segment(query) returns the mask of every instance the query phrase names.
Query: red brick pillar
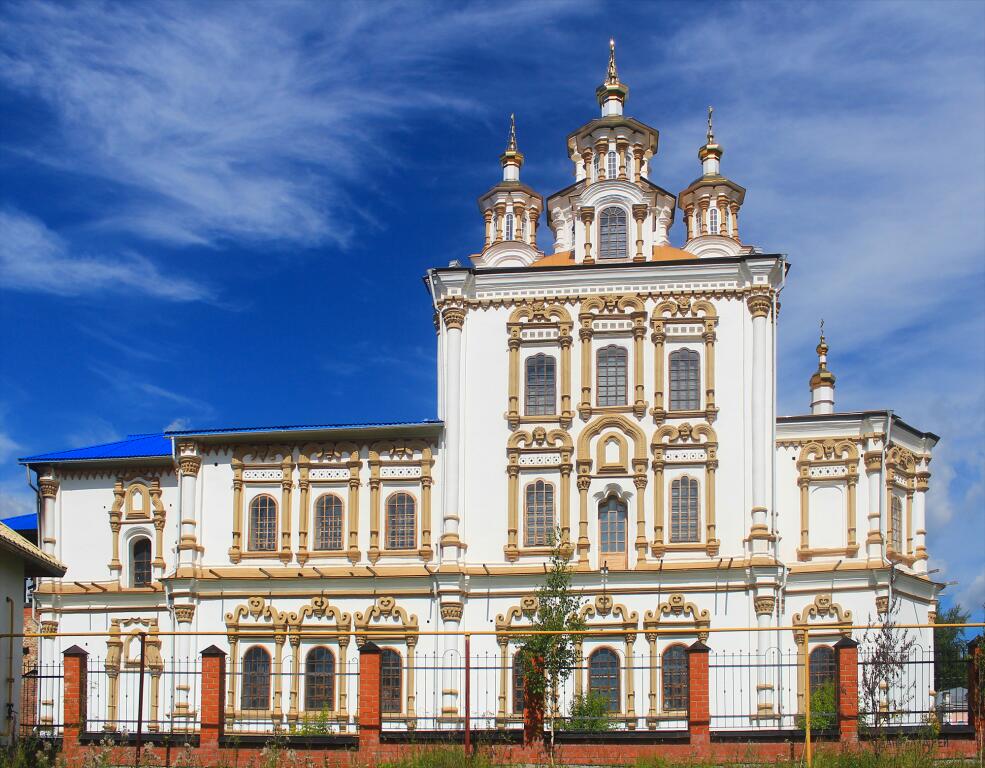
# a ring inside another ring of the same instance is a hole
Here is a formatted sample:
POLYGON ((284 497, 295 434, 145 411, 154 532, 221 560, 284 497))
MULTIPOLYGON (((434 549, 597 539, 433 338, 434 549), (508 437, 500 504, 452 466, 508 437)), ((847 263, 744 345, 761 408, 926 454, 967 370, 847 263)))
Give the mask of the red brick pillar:
POLYGON ((63 734, 62 753, 70 761, 80 753, 80 734, 85 731, 87 718, 87 664, 88 652, 76 645, 73 646, 63 652, 63 734))
POLYGON ((218 757, 219 741, 224 731, 224 721, 226 682, 226 652, 213 645, 202 651, 200 710, 201 725, 200 732, 200 749, 203 757, 208 761, 218 757))
MULTIPOLYGON (((527 690, 526 679, 525 675, 524 682, 523 736, 523 744, 528 745, 544 740, 544 700, 543 695, 537 697, 527 690)), ((536 657, 531 662, 535 670, 539 670, 542 665, 541 657, 536 657)))
POLYGON ((359 673, 358 678, 359 684, 358 705, 359 749, 376 748, 380 742, 380 734, 382 726, 381 700, 382 696, 381 665, 381 649, 372 642, 366 642, 360 648, 359 673))
POLYGON ((842 637, 835 645, 838 681, 837 698, 837 716, 840 740, 847 743, 858 742, 858 643, 849 637, 842 637))
POLYGON ((985 706, 983 700, 983 688, 985 682, 978 673, 980 667, 985 656, 985 644, 980 636, 969 642, 968 681, 968 705, 969 723, 973 728, 980 745, 985 737, 985 706))
POLYGON ((710 740, 709 674, 709 658, 710 648, 699 639, 687 648, 689 677, 688 724, 691 744, 707 744, 710 740))

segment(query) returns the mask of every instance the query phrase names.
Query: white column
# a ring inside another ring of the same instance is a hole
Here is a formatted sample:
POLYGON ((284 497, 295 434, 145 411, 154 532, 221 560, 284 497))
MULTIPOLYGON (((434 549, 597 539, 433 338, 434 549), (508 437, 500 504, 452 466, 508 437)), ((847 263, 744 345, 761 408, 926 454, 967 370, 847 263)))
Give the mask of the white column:
POLYGON ((441 311, 447 335, 446 360, 446 383, 444 425, 445 438, 443 467, 444 471, 444 494, 442 536, 440 542, 442 562, 448 559, 457 560, 460 552, 459 543, 460 516, 459 503, 459 447, 460 443, 461 355, 462 332, 466 311, 460 306, 446 305, 441 311))
MULTIPOLYGON (((442 645, 442 698, 441 716, 449 727, 456 728, 459 715, 459 697, 461 693, 459 686, 464 686, 464 659, 460 656, 459 643, 460 637, 456 634, 444 634, 442 645)), ((441 602, 440 609, 444 631, 448 633, 457 633, 460 627, 464 605, 460 602, 441 602)))
POLYGON ((196 681, 192 672, 193 665, 196 660, 192 653, 192 636, 186 633, 192 631, 192 623, 196 606, 192 604, 174 605, 174 614, 176 621, 175 630, 182 633, 175 638, 176 658, 177 667, 174 671, 176 675, 174 699, 175 716, 185 721, 178 726, 182 730, 192 728, 197 714, 192 708, 190 698, 191 686, 196 681))
POLYGON ((50 476, 39 478, 39 487, 42 497, 42 518, 41 523, 42 547, 44 552, 50 555, 55 556, 55 501, 59 486, 59 481, 50 476))
POLYGON ((749 297, 747 303, 752 316, 753 329, 752 394, 751 412, 752 426, 751 442, 752 452, 752 523, 750 534, 753 556, 768 556, 770 540, 768 521, 767 467, 772 465, 768 454, 766 417, 768 412, 767 367, 770 358, 768 346, 768 320, 772 307, 772 300, 768 294, 757 294, 749 297))
POLYGON ((765 630, 770 626, 775 606, 775 596, 771 595, 757 596, 754 600, 754 606, 759 630, 757 634, 757 653, 760 657, 757 676, 757 714, 761 716, 771 715, 775 712, 774 703, 774 685, 770 678, 770 671, 776 667, 767 661, 766 657, 770 646, 771 633, 765 630))
POLYGON ((195 446, 189 442, 178 445, 179 455, 178 460, 180 477, 179 490, 179 517, 180 523, 179 566, 192 565, 196 558, 197 552, 196 519, 195 508, 197 479, 201 464, 201 457, 194 454, 195 446))
POLYGON ((926 461, 922 461, 916 476, 916 485, 913 500, 913 518, 912 522, 914 530, 913 544, 916 560, 913 567, 916 572, 926 573, 928 558, 926 547, 926 493, 929 488, 930 473, 926 469, 926 461))
POLYGON ((865 453, 864 458, 867 476, 868 494, 868 507, 867 511, 868 529, 866 540, 866 546, 867 558, 870 563, 882 563, 882 545, 880 505, 882 454, 880 450, 870 450, 865 453))

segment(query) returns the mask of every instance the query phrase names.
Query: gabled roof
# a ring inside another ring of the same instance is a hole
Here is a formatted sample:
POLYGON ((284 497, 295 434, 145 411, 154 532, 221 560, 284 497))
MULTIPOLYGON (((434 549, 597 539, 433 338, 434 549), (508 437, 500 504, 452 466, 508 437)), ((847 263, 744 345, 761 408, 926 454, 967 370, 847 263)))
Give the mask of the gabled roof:
POLYGON ((222 427, 168 431, 164 435, 169 436, 201 436, 218 434, 300 432, 306 431, 375 429, 397 427, 429 427, 442 426, 443 422, 439 420, 371 422, 290 425, 282 425, 251 427, 222 427))
POLYGON ((29 513, 21 515, 7 518, 0 521, 14 531, 36 531, 38 527, 38 520, 37 513, 29 513))
POLYGON ((172 441, 166 434, 161 433, 131 435, 123 440, 86 447, 35 455, 18 459, 23 464, 32 464, 79 461, 91 461, 127 458, 147 458, 168 457, 172 455, 172 441))
POLYGON ((0 552, 6 557, 12 555, 22 560, 24 564, 24 572, 26 576, 49 576, 60 577, 65 574, 67 567, 55 558, 45 553, 36 546, 4 524, 0 520, 0 552))

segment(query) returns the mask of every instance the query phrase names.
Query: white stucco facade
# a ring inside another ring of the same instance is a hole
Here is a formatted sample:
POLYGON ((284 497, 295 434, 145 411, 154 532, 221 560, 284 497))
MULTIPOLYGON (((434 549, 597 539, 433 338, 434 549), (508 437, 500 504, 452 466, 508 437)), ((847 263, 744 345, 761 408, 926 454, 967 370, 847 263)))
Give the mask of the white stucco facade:
MULTIPOLYGON (((40 618, 63 632, 104 631, 112 636, 42 640, 42 656, 50 659, 75 643, 113 664, 126 663, 131 633, 194 630, 215 635, 159 639, 161 658, 190 658, 212 643, 229 650, 234 671, 247 645, 261 644, 284 669, 301 670, 309 648, 326 643, 341 660, 354 662, 362 628, 385 625, 393 629, 379 644, 455 660, 463 651, 462 636, 426 634, 430 630, 486 632, 525 626, 549 555, 542 531, 557 528, 585 600, 588 625, 602 634, 584 641, 584 653, 609 644, 625 658, 656 658, 671 644, 702 639, 719 651, 802 653, 802 626, 811 626, 810 644, 831 644, 841 634, 825 625, 877 620, 892 591, 904 622, 932 621, 937 591, 927 572, 925 497, 935 436, 910 427, 889 411, 837 413, 832 374, 817 379, 825 407, 799 417, 776 414, 777 299, 787 277, 787 257, 763 252, 739 240, 738 215, 745 190, 720 175, 721 148, 710 133, 701 153, 702 175, 677 198, 650 181, 656 173, 657 131, 621 114, 626 93, 613 66, 598 96, 604 114, 568 137, 576 183, 546 200, 519 181, 522 161, 513 136, 503 157, 504 179, 480 200, 486 243, 471 265, 430 270, 426 278, 437 328, 438 420, 419 424, 305 427, 168 433, 151 446, 48 455, 27 459, 40 478, 44 548, 69 566, 64 580, 44 580, 34 593, 40 618), (351 630, 353 639, 291 640, 292 627, 351 630), (542 212, 555 235, 555 252, 538 251, 535 223, 542 212), (689 224, 683 249, 669 245, 675 206, 689 224), (151 578, 138 577, 135 544, 150 541, 151 578), (711 633, 708 628, 758 627, 775 631, 711 633), (239 637, 246 626, 269 627, 269 636, 239 637), (680 629, 675 637, 646 632, 669 625, 680 629)), ((461 713, 461 690, 454 680, 417 675, 404 667, 400 717, 453 719, 461 713)), ((643 724, 667 715, 648 675, 629 669, 620 693, 620 713, 643 724)), ((756 693, 758 714, 767 719, 801 706, 764 678, 756 693)), ((274 690, 267 715, 279 722, 304 717, 304 693, 274 690)), ((471 651, 506 659, 512 651, 504 636, 475 634, 471 651)), ((195 714, 191 693, 162 691, 159 713, 195 714)), ((505 685, 490 706, 499 720, 514 712, 505 685)), ((231 688, 226 715, 235 723, 241 703, 231 688)))

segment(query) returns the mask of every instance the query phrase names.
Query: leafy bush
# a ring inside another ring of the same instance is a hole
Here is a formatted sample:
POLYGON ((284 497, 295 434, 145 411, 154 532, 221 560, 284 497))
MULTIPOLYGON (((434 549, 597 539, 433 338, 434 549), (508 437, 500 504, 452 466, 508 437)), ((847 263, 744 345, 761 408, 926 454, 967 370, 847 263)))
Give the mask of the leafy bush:
POLYGON ((605 731, 610 729, 614 723, 608 707, 608 699, 602 695, 590 693, 584 696, 576 696, 572 704, 570 717, 559 725, 562 730, 577 731, 605 731))
MULTIPOLYGON (((810 721, 812 731, 821 731, 835 728, 837 723, 837 701, 835 685, 833 681, 829 681, 815 688, 811 692, 810 708, 811 712, 810 721)), ((806 725, 806 717, 799 714, 796 721, 798 728, 805 729, 806 725)))

